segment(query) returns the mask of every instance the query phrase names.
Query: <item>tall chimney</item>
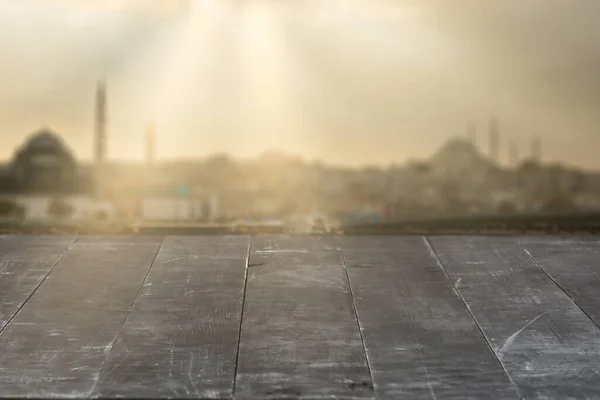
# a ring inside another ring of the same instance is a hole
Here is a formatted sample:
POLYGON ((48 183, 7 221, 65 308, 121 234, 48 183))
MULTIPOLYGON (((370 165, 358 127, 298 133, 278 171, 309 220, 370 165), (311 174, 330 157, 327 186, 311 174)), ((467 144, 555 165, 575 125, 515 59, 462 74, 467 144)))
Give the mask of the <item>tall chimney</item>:
POLYGON ((106 101, 107 103, 106 87, 104 82, 100 81, 97 86, 96 96, 95 113, 95 160, 98 166, 99 165, 103 164, 105 160, 106 134, 106 101))
POLYGON ((152 165, 155 163, 156 153, 156 137, 154 124, 150 123, 147 127, 146 132, 146 158, 148 165, 152 165))
POLYGON ((492 117, 489 122, 489 126, 490 144, 489 142, 490 148, 490 157, 493 161, 498 162, 499 160, 499 132, 498 121, 496 117, 492 117))

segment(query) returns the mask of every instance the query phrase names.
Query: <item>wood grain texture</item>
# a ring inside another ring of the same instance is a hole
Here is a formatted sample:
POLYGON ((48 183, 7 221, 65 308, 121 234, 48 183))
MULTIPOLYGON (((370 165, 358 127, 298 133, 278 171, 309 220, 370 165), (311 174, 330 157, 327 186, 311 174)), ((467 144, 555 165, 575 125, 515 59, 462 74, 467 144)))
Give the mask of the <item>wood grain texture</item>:
POLYGON ((483 238, 449 237, 431 239, 434 248, 482 330, 491 343, 494 350, 524 398, 596 398, 600 396, 600 387, 597 383, 600 377, 600 331, 563 291, 536 265, 523 249, 516 238, 483 238))
POLYGON ((6 325, 45 278, 52 269, 75 241, 74 237, 59 236, 55 237, 19 236, 0 236, 0 333, 6 325))
POLYGON ((83 397, 88 395, 97 382, 100 370, 127 315, 159 247, 157 243, 133 243, 124 238, 107 238, 101 242, 81 240, 72 247, 21 310, 0 335, 0 394, 10 397, 83 397))
POLYGON ((255 236, 246 271, 250 237, 168 237, 136 236, 126 237, 0 236, 0 396, 26 397, 225 398, 247 399, 404 398, 515 398, 508 376, 523 398, 600 398, 600 329, 596 326, 600 318, 600 241, 596 238, 539 238, 431 237, 432 247, 417 237, 309 237, 255 236), (245 273, 248 277, 244 303, 245 273), (355 307, 362 327, 359 331, 355 307), (342 259, 342 243, 347 266, 342 259))
POLYGON ((141 292, 112 350, 92 396, 109 397, 165 398, 231 398, 233 391, 247 259, 251 238, 242 236, 228 237, 215 236, 211 237, 170 237, 166 239, 144 284, 141 292))
POLYGON ((236 399, 282 398, 373 398, 372 386, 345 272, 337 239, 324 237, 300 237, 266 236, 254 238, 250 259, 236 382, 236 399))
POLYGON ((600 242, 596 237, 592 240, 547 238, 527 238, 520 241, 526 251, 538 264, 575 302, 593 321, 596 325, 600 326, 600 242))
POLYGON ((421 237, 352 237, 343 239, 343 251, 359 317, 376 393, 378 399, 518 399, 518 394, 443 270, 432 255, 428 246, 421 237))

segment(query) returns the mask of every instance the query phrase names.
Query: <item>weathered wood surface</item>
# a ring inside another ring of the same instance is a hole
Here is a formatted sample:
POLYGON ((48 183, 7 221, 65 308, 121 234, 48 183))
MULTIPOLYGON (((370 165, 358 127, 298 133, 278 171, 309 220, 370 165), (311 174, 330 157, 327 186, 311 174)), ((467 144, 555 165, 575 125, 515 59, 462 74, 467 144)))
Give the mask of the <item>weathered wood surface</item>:
POLYGON ((428 246, 421 237, 397 237, 382 236, 367 238, 343 238, 343 251, 364 339, 365 346, 378 399, 422 398, 427 399, 518 399, 517 393, 509 378, 489 347, 464 304, 428 246))
POLYGON ((600 242, 596 239, 592 240, 570 239, 533 239, 529 238, 520 241, 528 253, 545 271, 574 301, 596 324, 600 327, 600 242))
POLYGON ((441 238, 431 238, 433 246, 446 270, 505 368, 524 398, 596 398, 600 396, 600 367, 600 330, 547 275, 542 269, 538 267, 523 249, 516 238, 451 237, 441 238))
POLYGON ((282 236, 126 237, 0 236, 0 396, 26 397, 223 398, 249 399, 402 398, 600 398, 600 329, 597 325, 600 311, 600 241, 596 238, 565 239, 545 238, 441 237, 288 237, 282 236))
POLYGON ((125 319, 158 249, 158 243, 131 243, 125 238, 105 238, 99 242, 79 240, 61 260, 33 295, 0 335, 0 394, 4 396, 41 398, 59 396, 83 397, 88 395, 98 380, 100 370, 125 319))
POLYGON ((254 237, 250 258, 236 381, 236 398, 245 399, 278 398, 372 398, 374 395, 344 267, 337 238, 313 237, 254 237))
POLYGON ((47 276, 75 241, 74 237, 60 236, 56 237, 36 236, 0 236, 0 333, 47 276))
POLYGON ((93 395, 102 397, 175 398, 231 398, 233 390, 247 260, 250 242, 250 237, 174 237, 166 238, 151 270, 103 369, 93 395))

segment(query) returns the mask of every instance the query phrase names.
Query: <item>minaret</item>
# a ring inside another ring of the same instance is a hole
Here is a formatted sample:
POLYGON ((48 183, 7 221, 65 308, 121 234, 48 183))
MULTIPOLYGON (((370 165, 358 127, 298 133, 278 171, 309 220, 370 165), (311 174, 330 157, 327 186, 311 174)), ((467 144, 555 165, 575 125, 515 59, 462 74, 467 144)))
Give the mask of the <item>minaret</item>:
POLYGON ((106 140, 106 101, 107 103, 106 87, 104 82, 100 81, 97 86, 95 110, 95 147, 94 149, 96 165, 101 165, 105 162, 106 140))
POLYGON ((156 158, 156 137, 154 124, 150 123, 147 127, 146 132, 146 161, 149 166, 154 165, 156 158))
POLYGON ((540 162, 541 160, 541 141, 539 137, 535 136, 532 141, 532 154, 531 156, 533 161, 540 162))
POLYGON ((509 148, 509 161, 511 165, 517 165, 519 161, 519 149, 516 140, 512 140, 510 143, 509 148))
POLYGON ((491 117, 489 124, 489 133, 490 157, 495 163, 499 162, 499 134, 498 121, 496 117, 491 117))
POLYGON ((477 136, 475 123, 469 122, 467 125, 467 138, 471 144, 472 143, 475 147, 477 144, 477 140, 476 136, 477 136))

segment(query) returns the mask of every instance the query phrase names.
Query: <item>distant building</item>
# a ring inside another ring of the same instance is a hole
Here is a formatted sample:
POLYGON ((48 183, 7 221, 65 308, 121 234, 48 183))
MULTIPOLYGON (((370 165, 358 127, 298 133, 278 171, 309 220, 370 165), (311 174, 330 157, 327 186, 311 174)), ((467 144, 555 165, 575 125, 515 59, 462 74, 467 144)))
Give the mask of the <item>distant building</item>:
POLYGON ((32 134, 21 147, 17 149, 10 164, 4 167, 0 176, 0 192, 7 193, 30 194, 71 194, 84 193, 90 190, 92 183, 91 177, 79 169, 77 160, 58 135, 47 129, 43 129, 32 134))
MULTIPOLYGON (((71 195, 92 194, 96 178, 93 174, 94 171, 79 164, 74 155, 57 133, 44 128, 30 135, 23 145, 17 149, 9 165, 0 168, 0 194, 39 195, 71 195)), ((104 164, 106 156, 106 110, 107 96, 105 82, 99 82, 96 90, 95 114, 94 152, 96 167, 104 164)))
POLYGON ((218 215, 218 200, 216 197, 202 198, 195 197, 185 198, 170 196, 155 196, 151 197, 146 197, 141 199, 140 208, 140 218, 145 221, 157 222, 159 221, 180 222, 191 221, 214 222, 218 215))
POLYGON ((469 141, 461 138, 453 138, 444 144, 434 155, 429 162, 429 170, 432 175, 443 179, 456 178, 462 180, 467 177, 473 179, 480 176, 479 180, 483 180, 487 179, 487 173, 493 164, 480 153, 476 146, 469 141))
POLYGON ((107 114, 107 95, 105 83, 102 81, 97 84, 95 111, 95 146, 94 148, 96 161, 97 165, 101 165, 105 162, 106 150, 106 136, 107 114))

